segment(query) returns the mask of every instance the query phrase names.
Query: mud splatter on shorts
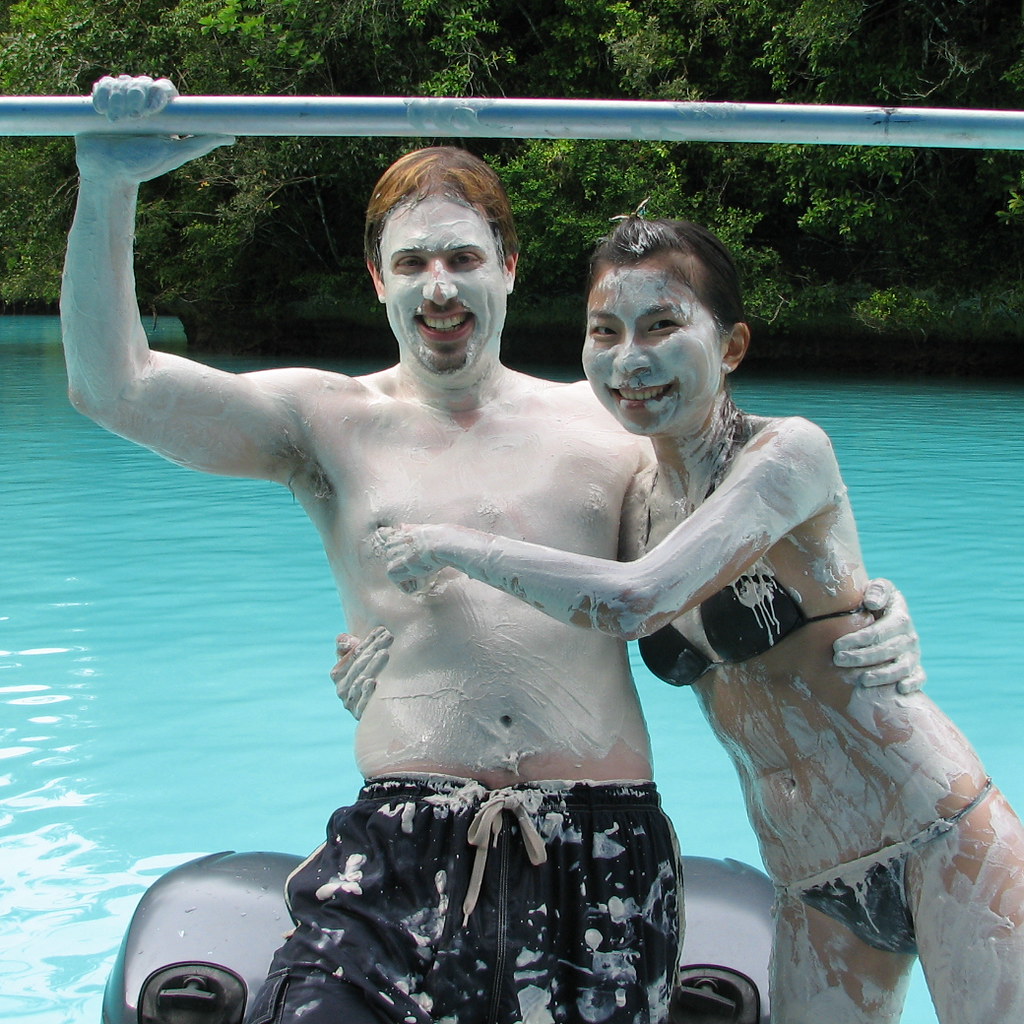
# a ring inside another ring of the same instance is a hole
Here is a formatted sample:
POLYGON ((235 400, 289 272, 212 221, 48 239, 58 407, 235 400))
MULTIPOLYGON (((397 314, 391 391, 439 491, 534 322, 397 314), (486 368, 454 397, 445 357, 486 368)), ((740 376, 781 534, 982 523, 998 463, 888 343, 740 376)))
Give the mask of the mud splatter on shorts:
POLYGON ((397 1022, 417 1024, 657 1024, 666 1020, 680 943, 681 877, 675 836, 652 783, 579 784, 541 783, 490 790, 472 781, 432 775, 404 775, 373 779, 362 789, 358 802, 332 815, 327 840, 288 880, 288 900, 298 927, 275 957, 268 980, 254 1002, 248 1024, 397 1022))

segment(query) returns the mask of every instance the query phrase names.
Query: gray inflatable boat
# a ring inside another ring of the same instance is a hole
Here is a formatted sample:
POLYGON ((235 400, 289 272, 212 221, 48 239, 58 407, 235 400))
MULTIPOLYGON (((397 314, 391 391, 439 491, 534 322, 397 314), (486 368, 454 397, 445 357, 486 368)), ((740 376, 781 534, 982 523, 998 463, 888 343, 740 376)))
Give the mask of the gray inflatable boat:
MULTIPOLYGON (((264 852, 225 852, 199 858, 171 870, 147 889, 134 914, 106 987, 102 1013, 103 1024, 242 1024, 249 1001, 264 980, 272 955, 292 926, 284 898, 285 879, 302 859, 293 855, 264 852)), ((774 887, 762 872, 735 860, 684 858, 686 926, 679 985, 673 997, 672 1024, 770 1024, 767 984, 772 930, 770 916, 774 887)))

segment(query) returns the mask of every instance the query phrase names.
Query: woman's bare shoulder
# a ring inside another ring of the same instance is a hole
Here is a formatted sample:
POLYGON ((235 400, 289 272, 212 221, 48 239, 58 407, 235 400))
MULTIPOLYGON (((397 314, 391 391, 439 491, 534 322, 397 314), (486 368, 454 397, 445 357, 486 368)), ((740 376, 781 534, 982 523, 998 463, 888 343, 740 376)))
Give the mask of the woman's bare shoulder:
POLYGON ((764 449, 796 456, 812 457, 816 456, 834 459, 834 450, 829 436, 818 424, 799 416, 780 417, 748 417, 751 428, 750 437, 743 450, 754 452, 764 449))

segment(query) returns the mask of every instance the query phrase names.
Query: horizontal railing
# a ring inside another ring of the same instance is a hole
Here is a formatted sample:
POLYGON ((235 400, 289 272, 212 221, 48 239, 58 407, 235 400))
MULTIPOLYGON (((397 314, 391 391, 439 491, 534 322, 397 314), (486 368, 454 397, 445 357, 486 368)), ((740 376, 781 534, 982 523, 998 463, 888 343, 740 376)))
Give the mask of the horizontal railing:
POLYGON ((772 104, 534 99, 488 99, 369 97, 187 96, 175 99, 160 113, 145 119, 110 123, 94 111, 89 97, 0 97, 0 136, 67 136, 95 132, 122 134, 226 134, 242 136, 337 136, 548 138, 784 143, 1024 150, 1024 113, 1019 111, 772 104))

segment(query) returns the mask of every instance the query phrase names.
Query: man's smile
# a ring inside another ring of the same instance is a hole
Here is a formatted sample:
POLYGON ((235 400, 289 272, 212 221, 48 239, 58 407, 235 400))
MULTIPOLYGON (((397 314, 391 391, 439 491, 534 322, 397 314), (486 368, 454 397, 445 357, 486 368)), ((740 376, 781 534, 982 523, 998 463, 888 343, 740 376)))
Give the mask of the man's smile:
POLYGON ((442 313, 430 313, 422 312, 417 315, 420 322, 432 331, 454 331, 465 323, 472 315, 467 309, 458 312, 442 313))

